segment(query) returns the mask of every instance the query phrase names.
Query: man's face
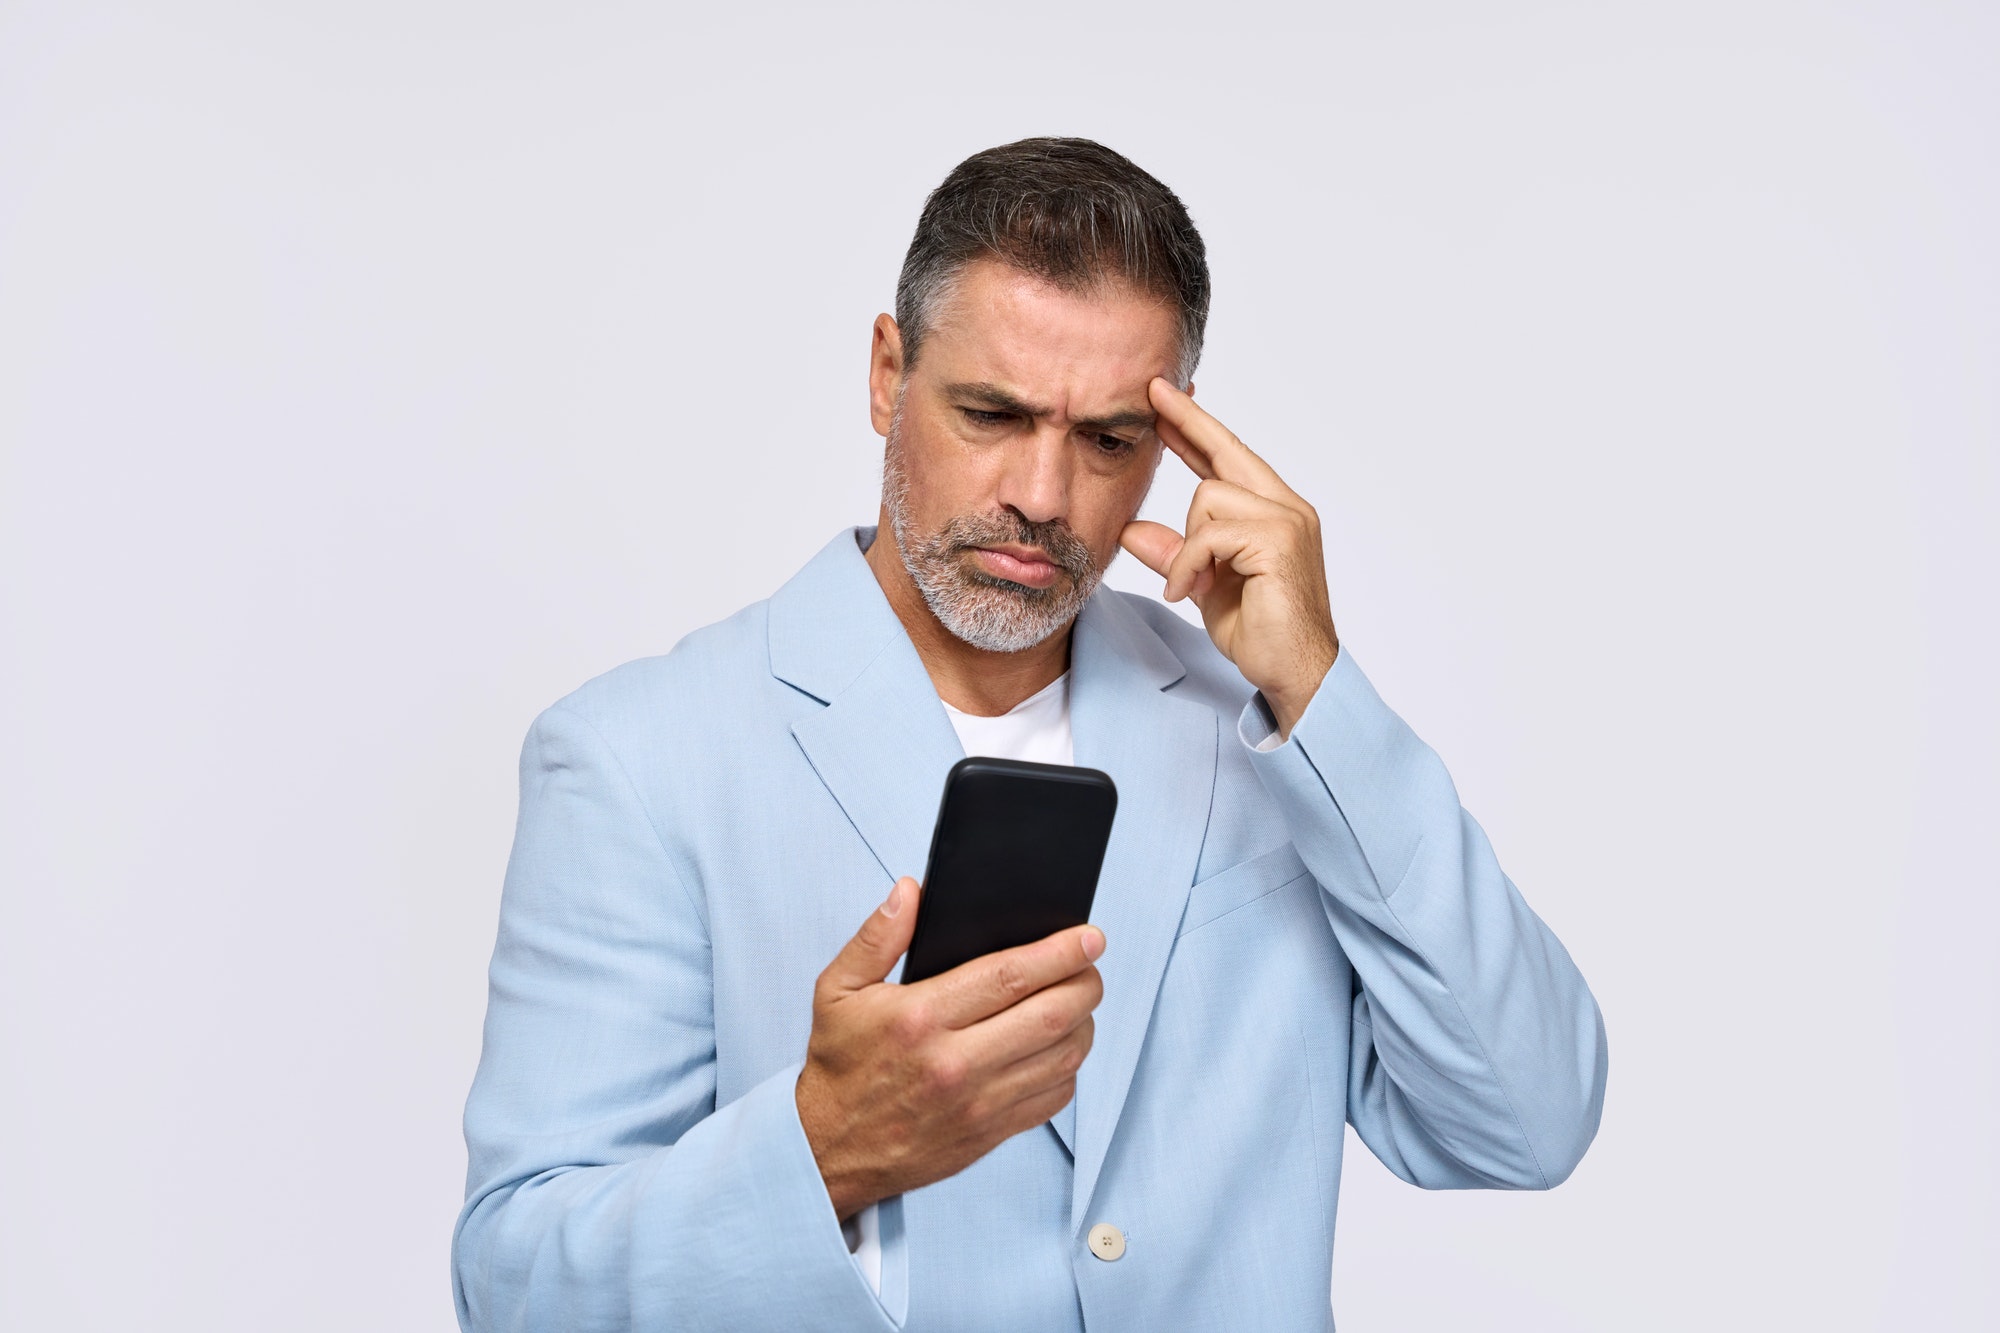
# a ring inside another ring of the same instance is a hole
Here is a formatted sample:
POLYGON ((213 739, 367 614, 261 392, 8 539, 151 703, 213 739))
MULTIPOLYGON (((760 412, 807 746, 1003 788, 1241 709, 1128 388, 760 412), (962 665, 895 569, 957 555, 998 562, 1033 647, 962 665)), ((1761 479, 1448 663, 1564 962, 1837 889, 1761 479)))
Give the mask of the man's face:
POLYGON ((1142 503, 1161 454, 1147 392, 1153 376, 1175 377, 1179 328, 1168 304, 1119 282, 1078 295, 996 262, 982 261, 966 266, 927 334, 916 367, 904 367, 898 331, 886 315, 877 322, 870 401, 876 429, 887 437, 884 502, 903 563, 935 615, 960 639, 990 651, 1021 651, 1072 622, 1118 549, 1119 535, 1142 503))

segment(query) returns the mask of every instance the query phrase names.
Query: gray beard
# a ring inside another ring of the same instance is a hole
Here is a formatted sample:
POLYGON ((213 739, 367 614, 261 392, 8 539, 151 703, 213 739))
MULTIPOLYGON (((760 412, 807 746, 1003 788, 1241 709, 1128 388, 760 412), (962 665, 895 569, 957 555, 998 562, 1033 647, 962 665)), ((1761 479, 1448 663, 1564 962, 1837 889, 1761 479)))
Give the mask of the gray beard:
POLYGON ((900 410, 891 427, 885 452, 883 500, 904 566, 933 614, 952 634, 973 647, 992 652, 1013 653, 1034 647, 1074 622, 1104 574, 1085 544, 1061 522, 1031 523, 1014 512, 954 518, 935 534, 916 534, 909 513, 909 485, 900 438, 900 410), (967 555, 974 547, 1016 542, 1041 548, 1067 575, 1048 589, 1036 589, 991 576, 973 565, 967 555))

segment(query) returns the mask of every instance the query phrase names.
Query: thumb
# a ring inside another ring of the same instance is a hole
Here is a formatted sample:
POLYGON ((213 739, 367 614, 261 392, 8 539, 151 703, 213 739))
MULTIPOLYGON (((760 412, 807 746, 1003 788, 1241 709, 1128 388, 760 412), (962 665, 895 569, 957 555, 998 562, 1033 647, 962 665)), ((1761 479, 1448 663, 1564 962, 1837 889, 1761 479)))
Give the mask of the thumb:
POLYGON ((822 981, 836 993, 846 993, 882 982, 908 947, 913 931, 920 890, 915 880, 905 876, 897 880, 885 902, 871 914, 823 973, 822 981))
POLYGON ((1184 543, 1184 538, 1172 528, 1160 523, 1146 520, 1136 520, 1127 524, 1120 534, 1120 545, 1155 573, 1165 576, 1171 562, 1184 543))

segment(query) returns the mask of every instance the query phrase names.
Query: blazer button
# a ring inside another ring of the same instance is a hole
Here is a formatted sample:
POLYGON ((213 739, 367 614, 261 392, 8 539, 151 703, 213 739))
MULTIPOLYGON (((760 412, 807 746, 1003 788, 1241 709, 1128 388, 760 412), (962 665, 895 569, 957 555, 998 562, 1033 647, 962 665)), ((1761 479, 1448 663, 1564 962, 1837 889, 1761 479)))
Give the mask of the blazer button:
POLYGON ((1088 1234, 1088 1243, 1090 1250, 1097 1258, 1108 1262, 1120 1259, 1126 1251, 1126 1239, 1118 1228, 1109 1224, 1101 1223, 1091 1228, 1088 1234))

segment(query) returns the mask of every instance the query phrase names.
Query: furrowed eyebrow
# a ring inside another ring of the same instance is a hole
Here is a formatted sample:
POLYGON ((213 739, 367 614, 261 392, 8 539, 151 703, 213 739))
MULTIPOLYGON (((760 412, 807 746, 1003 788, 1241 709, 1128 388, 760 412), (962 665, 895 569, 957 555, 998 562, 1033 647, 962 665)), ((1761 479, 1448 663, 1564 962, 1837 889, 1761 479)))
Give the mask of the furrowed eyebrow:
POLYGON ((973 402, 988 410, 1010 412, 1032 418, 1048 415, 1048 409, 1028 404, 1000 386, 984 382, 975 382, 948 385, 945 392, 948 397, 973 402))
POLYGON ((1110 431, 1125 429, 1152 429, 1156 421, 1155 413, 1148 411, 1131 410, 1106 415, 1101 417, 1082 419, 1073 423, 1076 427, 1089 430, 1110 431))
MULTIPOLYGON (((987 410, 1010 412, 1033 419, 1048 415, 1049 410, 1025 402, 1004 388, 986 381, 948 385, 945 391, 948 396, 961 401, 970 401, 987 410)), ((1125 429, 1152 429, 1157 417, 1150 411, 1134 409, 1075 421, 1071 425, 1084 430, 1111 431, 1125 429)))

